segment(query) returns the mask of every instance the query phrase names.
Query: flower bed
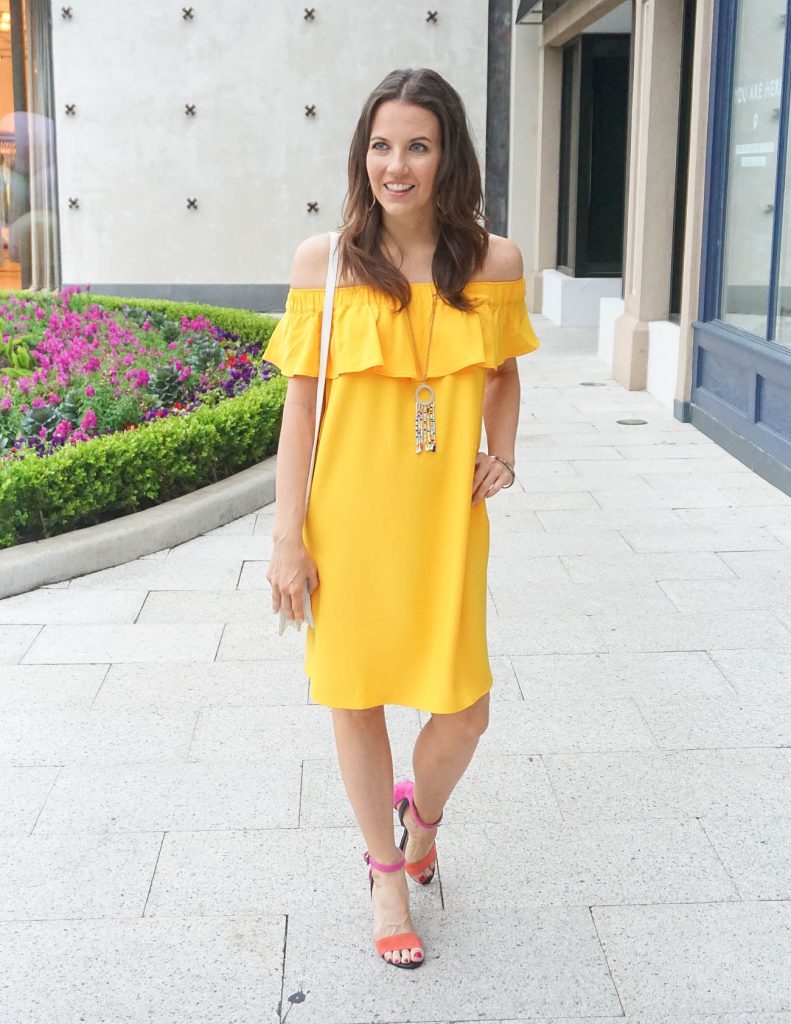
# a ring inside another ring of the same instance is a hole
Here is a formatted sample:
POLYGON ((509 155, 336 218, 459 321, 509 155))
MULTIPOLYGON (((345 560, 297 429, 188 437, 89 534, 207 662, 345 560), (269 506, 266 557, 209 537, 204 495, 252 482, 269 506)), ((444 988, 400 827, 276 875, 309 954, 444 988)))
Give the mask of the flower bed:
POLYGON ((260 357, 277 319, 239 310, 182 303, 91 296, 88 292, 70 288, 61 293, 0 293, 0 503, 0 547, 52 535, 156 505, 248 467, 276 450, 286 384, 277 369, 260 357))

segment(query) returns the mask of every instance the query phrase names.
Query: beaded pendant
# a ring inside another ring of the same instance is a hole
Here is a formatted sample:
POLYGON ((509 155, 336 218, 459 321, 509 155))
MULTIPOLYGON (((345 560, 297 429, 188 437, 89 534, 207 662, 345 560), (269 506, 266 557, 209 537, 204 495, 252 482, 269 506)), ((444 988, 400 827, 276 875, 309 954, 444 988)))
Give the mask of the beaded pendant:
POLYGON ((436 431, 435 420, 434 391, 432 387, 424 382, 417 387, 415 392, 416 402, 415 428, 416 434, 416 453, 431 451, 436 452, 436 431), (424 390, 428 391, 431 396, 427 399, 421 400, 420 393, 424 390))

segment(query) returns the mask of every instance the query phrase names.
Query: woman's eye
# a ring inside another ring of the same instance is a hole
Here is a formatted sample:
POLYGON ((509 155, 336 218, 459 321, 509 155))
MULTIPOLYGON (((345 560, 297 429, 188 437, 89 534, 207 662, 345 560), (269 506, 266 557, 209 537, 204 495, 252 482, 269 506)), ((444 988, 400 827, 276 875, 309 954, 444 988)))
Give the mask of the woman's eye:
MULTIPOLYGON (((372 148, 375 149, 380 146, 386 146, 386 143, 382 142, 376 142, 372 144, 372 148)), ((421 147, 421 150, 426 150, 427 148, 425 144, 418 142, 412 144, 412 146, 417 146, 421 147)))

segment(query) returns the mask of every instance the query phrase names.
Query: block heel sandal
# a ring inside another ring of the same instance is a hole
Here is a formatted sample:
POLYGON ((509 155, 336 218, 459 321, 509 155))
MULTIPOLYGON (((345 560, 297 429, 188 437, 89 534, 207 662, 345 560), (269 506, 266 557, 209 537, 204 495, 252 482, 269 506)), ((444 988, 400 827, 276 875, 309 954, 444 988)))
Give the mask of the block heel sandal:
MULTIPOLYGON (((404 817, 407 807, 410 808, 413 819, 420 827, 428 829, 439 826, 443 818, 443 814, 433 823, 425 823, 417 812, 413 797, 414 783, 409 780, 400 780, 394 784, 393 795, 393 807, 397 810, 400 823, 404 828, 399 847, 400 851, 405 852, 408 836, 408 830, 404 824, 404 817)), ((436 872, 436 862, 437 856, 436 843, 433 843, 431 848, 425 856, 418 861, 410 862, 405 860, 405 870, 413 880, 422 885, 426 885, 430 883, 436 872), (419 876, 426 873, 431 868, 431 874, 421 882, 419 876)))
MULTIPOLYGON (((421 939, 413 932, 404 932, 374 940, 376 951, 386 963, 392 966, 408 969, 419 968, 425 961, 425 951, 421 939), (384 953, 389 952, 418 948, 424 953, 421 959, 416 961, 411 959, 406 963, 385 960, 384 953)), ((395 864, 380 864, 371 857, 368 851, 363 852, 363 858, 369 866, 368 870, 371 899, 374 885, 372 868, 385 872, 391 872, 399 870, 405 866, 405 859, 403 858, 395 864)))

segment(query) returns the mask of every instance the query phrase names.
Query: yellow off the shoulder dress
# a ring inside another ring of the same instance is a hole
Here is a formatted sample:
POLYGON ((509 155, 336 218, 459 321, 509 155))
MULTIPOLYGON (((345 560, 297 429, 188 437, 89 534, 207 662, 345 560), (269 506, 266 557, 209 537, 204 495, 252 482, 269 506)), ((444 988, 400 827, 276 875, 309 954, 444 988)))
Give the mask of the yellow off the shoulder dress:
MULTIPOLYGON (((303 541, 318 569, 319 585, 311 598, 315 626, 306 631, 305 668, 314 702, 335 707, 361 709, 383 704, 405 705, 440 714, 466 709, 491 688, 486 633, 489 524, 485 500, 471 506, 475 459, 480 446, 486 370, 539 347, 525 305, 525 280, 468 282, 464 292, 481 304, 468 314, 438 299, 427 379, 435 391, 436 451, 415 453, 415 368, 407 318, 390 296, 367 285, 340 286, 335 293, 325 398, 309 505, 303 528, 303 541)), ((318 375, 324 288, 293 289, 263 356, 285 375, 318 375)), ((410 311, 422 367, 425 363, 434 286, 429 282, 411 285, 410 311)))

